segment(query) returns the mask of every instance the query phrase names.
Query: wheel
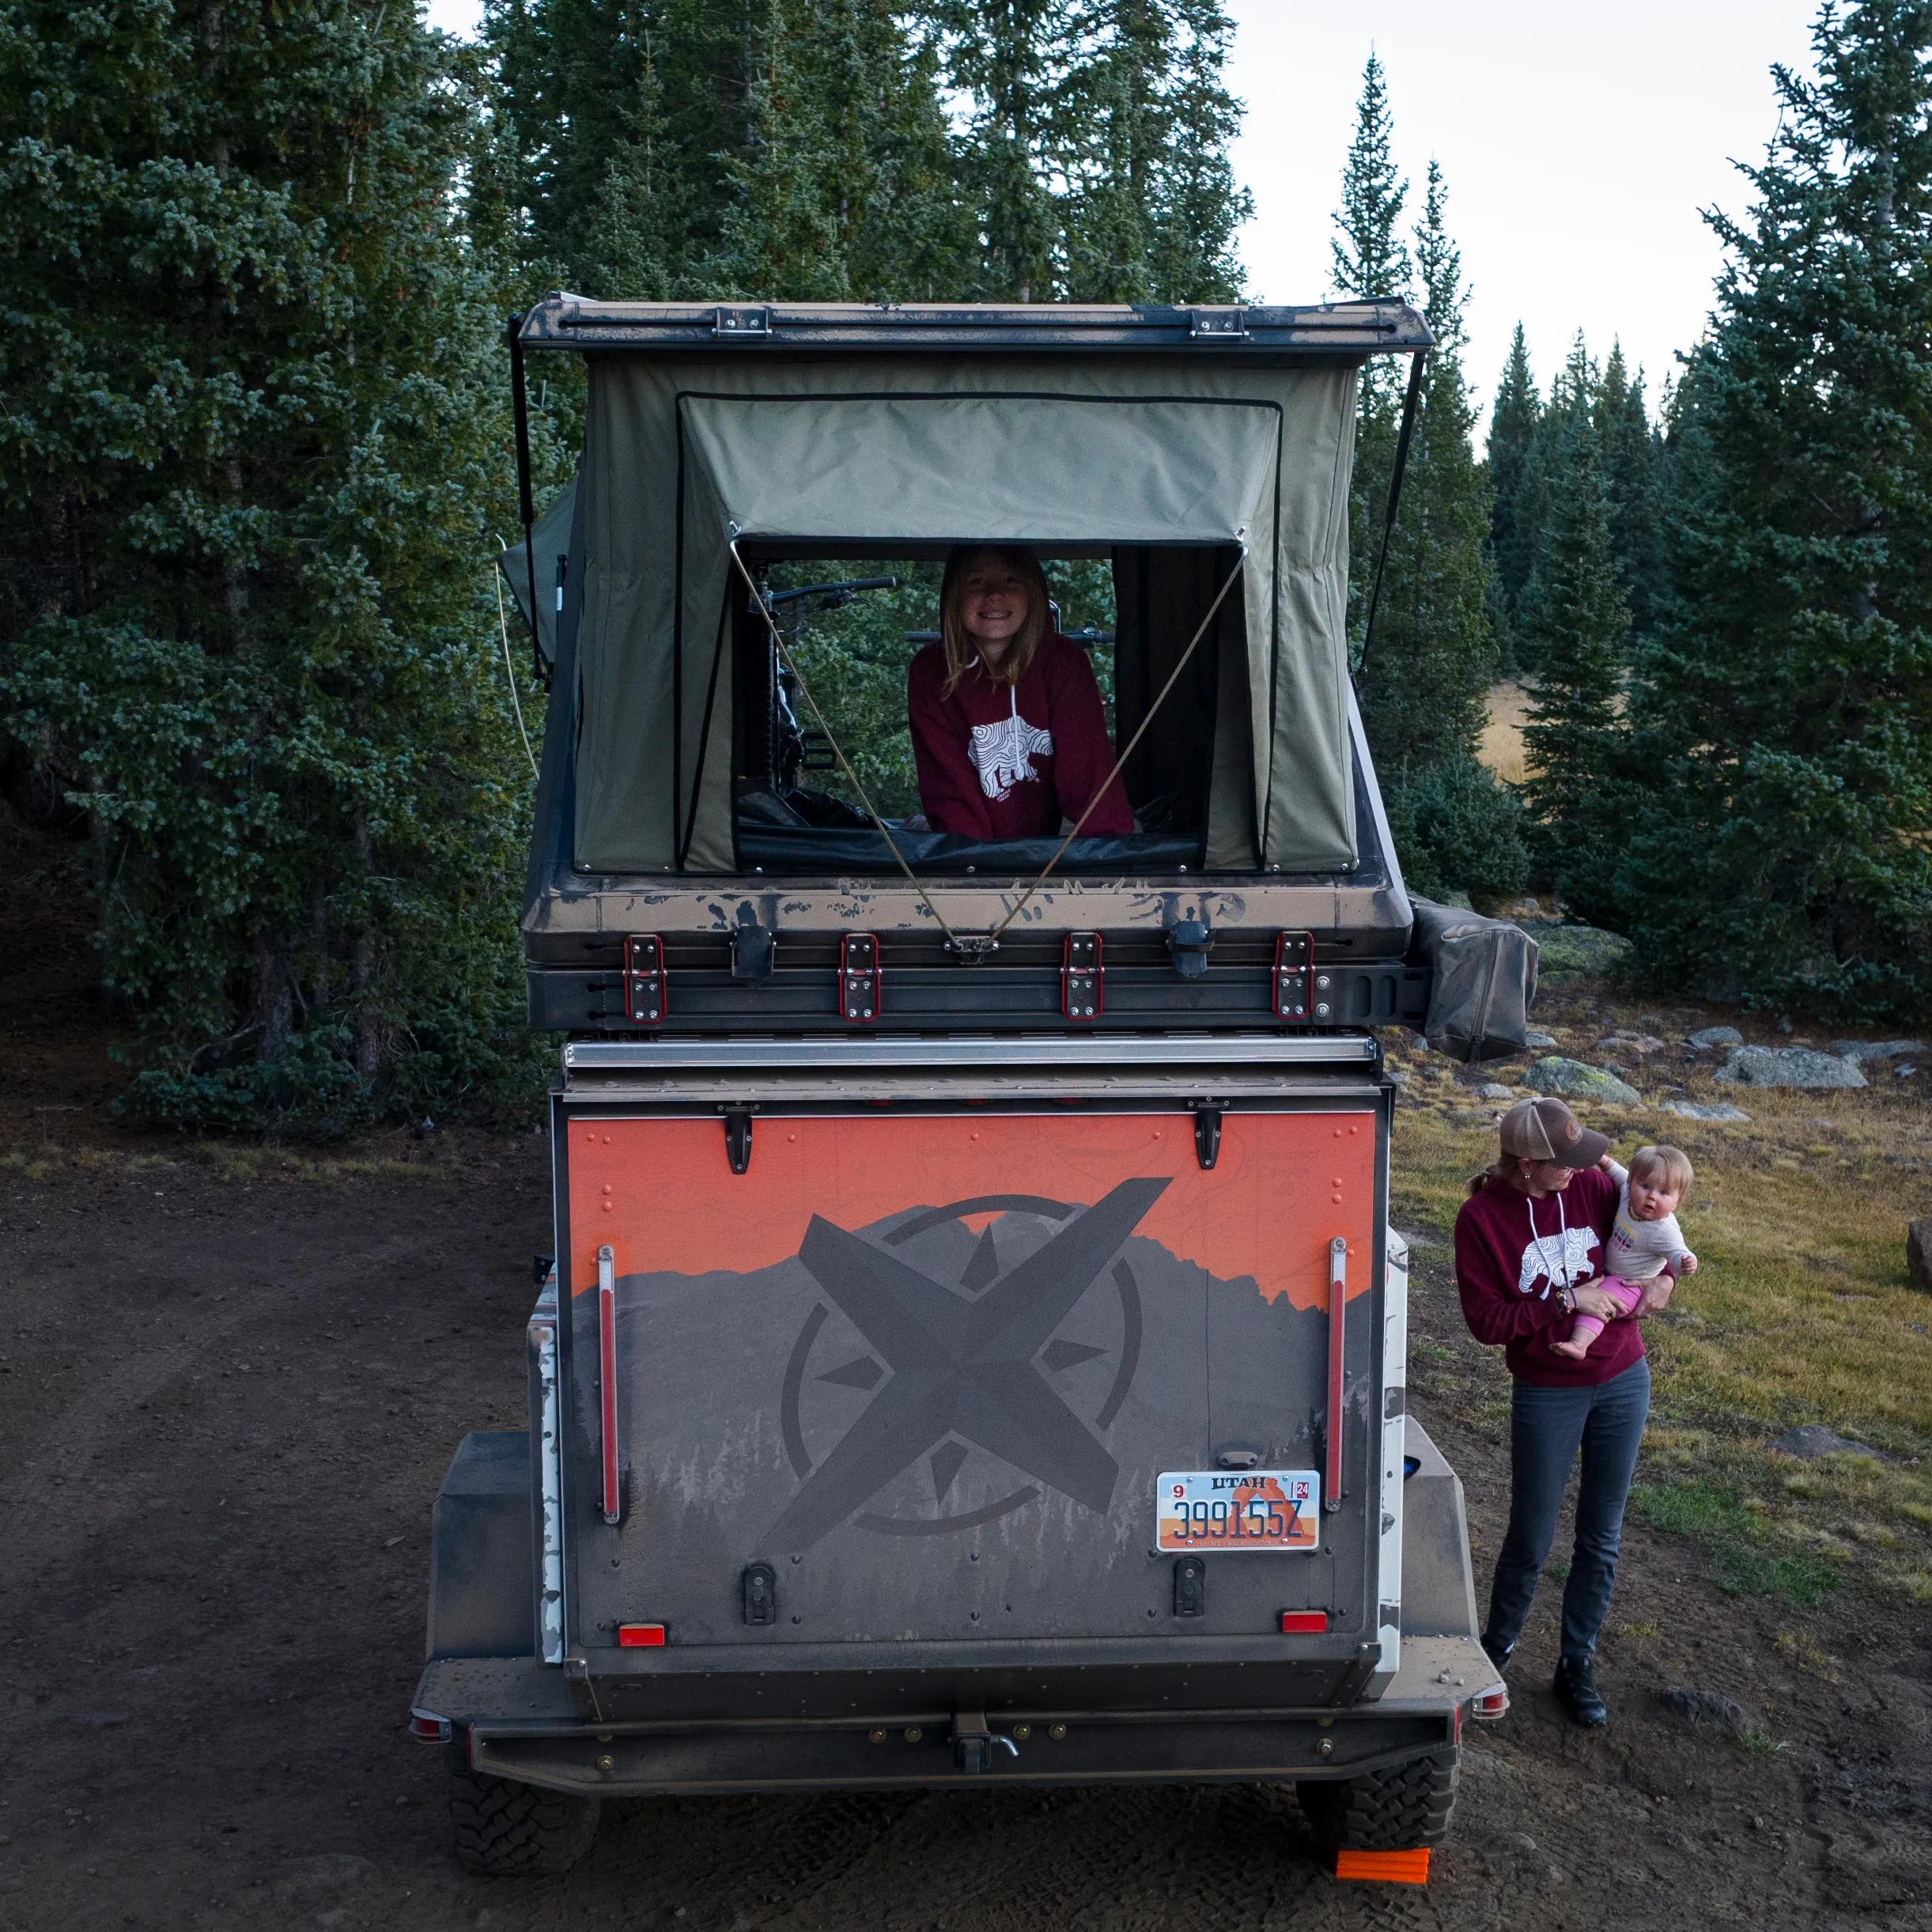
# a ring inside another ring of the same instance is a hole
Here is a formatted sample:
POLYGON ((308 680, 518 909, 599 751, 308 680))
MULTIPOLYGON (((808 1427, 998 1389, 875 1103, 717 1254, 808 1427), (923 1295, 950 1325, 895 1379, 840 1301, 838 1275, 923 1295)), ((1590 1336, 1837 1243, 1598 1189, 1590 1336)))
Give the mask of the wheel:
POLYGON ((452 1749, 446 1761, 447 1788, 455 1856, 466 1871, 486 1876, 555 1874, 568 1870, 588 1851, 597 1829, 601 1805, 597 1799, 548 1790, 473 1771, 459 1747, 452 1749))
POLYGON ((1295 1786, 1298 1802, 1317 1836, 1337 1847, 1368 1851, 1405 1850, 1433 1846, 1446 1837, 1455 1798, 1458 1752, 1454 1746, 1428 1752, 1398 1765, 1337 1781, 1302 1781, 1295 1786))

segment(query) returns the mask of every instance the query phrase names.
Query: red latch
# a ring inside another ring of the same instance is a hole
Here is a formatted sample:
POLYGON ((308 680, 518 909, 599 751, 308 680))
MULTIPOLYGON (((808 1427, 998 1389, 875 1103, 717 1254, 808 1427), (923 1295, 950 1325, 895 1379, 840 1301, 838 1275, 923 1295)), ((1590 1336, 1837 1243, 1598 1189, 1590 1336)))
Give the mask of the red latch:
POLYGON ((1283 932, 1278 935, 1275 955, 1273 1010, 1284 1020, 1305 1021, 1310 1018, 1314 1004, 1313 994, 1313 936, 1309 932, 1283 932))
POLYGON ((626 1019, 635 1024, 648 1025, 660 1023, 667 1008, 667 988, 661 941, 656 935, 628 936, 625 940, 624 1008, 626 1019))
POLYGON ((1097 932, 1076 932, 1066 935, 1063 949, 1062 986, 1062 1015, 1070 1022, 1083 1023, 1095 1021, 1104 1008, 1102 937, 1097 932))
POLYGON ((848 933, 841 937, 839 987, 841 1016, 849 1023, 874 1023, 878 1017, 881 1003, 881 977, 879 943, 875 935, 867 933, 848 933))

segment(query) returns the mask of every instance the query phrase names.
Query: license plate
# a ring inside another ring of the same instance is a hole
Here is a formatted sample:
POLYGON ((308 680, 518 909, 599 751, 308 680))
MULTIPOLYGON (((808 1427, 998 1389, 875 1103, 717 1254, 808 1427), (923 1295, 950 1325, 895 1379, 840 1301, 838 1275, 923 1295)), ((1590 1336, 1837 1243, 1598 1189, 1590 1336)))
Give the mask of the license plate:
POLYGON ((1156 1544, 1160 1550, 1202 1552, 1312 1551, 1317 1548, 1321 1481, 1314 1471, 1166 1472, 1158 1476, 1156 1544))

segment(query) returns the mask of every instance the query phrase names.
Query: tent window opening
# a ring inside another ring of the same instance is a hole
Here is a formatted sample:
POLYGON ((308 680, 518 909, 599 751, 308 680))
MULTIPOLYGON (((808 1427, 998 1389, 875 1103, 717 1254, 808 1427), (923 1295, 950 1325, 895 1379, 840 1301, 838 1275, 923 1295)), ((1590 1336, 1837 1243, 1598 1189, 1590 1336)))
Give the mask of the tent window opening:
MULTIPOLYGON (((932 871, 1038 868, 1087 801, 1068 803, 1061 786, 1058 822, 1024 837, 965 836, 932 822, 921 791, 908 699, 915 658, 927 652, 928 679, 939 656, 941 554, 928 544, 909 554, 828 556, 748 543, 745 558, 788 646, 781 655, 742 580, 732 585, 718 635, 733 665, 732 750, 735 849, 741 870, 892 871, 898 865, 866 809, 869 799, 909 863, 932 871)), ((1231 547, 1208 545, 1055 550, 1039 543, 1051 632, 1081 653, 1098 692, 1105 744, 1083 747, 1107 769, 1143 722, 1238 556, 1231 547)), ((1132 824, 1074 838, 1057 870, 1199 868, 1203 860, 1216 758, 1216 728, 1247 717, 1242 620, 1238 599, 1227 599, 1215 635, 1204 638, 1120 775, 1132 824)), ((977 758, 989 791, 1004 776, 989 761, 1024 754, 1004 747, 997 718, 978 731, 987 744, 958 748, 977 758)), ((1015 705, 1011 734, 1052 750, 1049 735, 1032 732, 1015 705)), ((1078 769, 1070 747, 1060 769, 1078 769)), ((1044 757, 1038 772, 1055 782, 1044 757)))

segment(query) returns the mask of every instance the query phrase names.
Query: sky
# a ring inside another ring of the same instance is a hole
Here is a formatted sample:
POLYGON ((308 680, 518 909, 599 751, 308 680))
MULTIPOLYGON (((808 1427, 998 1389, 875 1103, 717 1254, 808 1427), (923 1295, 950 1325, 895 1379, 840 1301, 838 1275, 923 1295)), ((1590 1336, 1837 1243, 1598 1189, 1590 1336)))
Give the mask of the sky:
MULTIPOLYGON (((1223 0, 1237 23, 1227 79, 1248 110, 1232 158, 1256 205, 1238 243, 1251 293, 1260 300, 1294 304, 1328 297, 1331 225, 1364 65, 1372 45, 1386 73, 1398 164, 1411 180, 1410 211, 1419 214, 1426 166, 1433 154, 1446 173, 1449 221, 1472 289, 1467 375, 1486 397, 1521 319, 1536 376, 1545 386, 1580 327, 1599 357, 1620 338, 1628 359, 1647 372, 1651 396, 1703 331, 1722 252, 1698 211, 1711 206, 1743 213, 1750 191, 1731 163, 1760 160, 1778 117, 1769 70, 1775 62, 1808 71, 1817 0, 1624 0, 1609 8, 1568 0, 1378 0, 1373 7, 1338 7, 1324 0, 1223 0)), ((475 31, 481 0, 426 0, 431 23, 459 34, 475 31)))

